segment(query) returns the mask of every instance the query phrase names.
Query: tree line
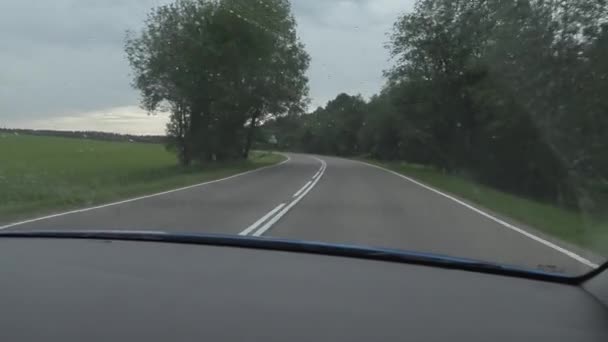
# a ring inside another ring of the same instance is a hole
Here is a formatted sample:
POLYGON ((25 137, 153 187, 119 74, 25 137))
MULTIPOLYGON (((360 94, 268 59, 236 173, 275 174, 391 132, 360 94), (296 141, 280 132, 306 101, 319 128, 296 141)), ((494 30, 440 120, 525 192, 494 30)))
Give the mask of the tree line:
POLYGON ((342 93, 326 105, 306 114, 294 112, 266 121, 260 139, 275 136, 278 148, 344 156, 366 156, 383 160, 399 160, 431 166, 446 173, 456 174, 502 190, 573 208, 598 211, 608 194, 608 17, 607 1, 569 0, 418 0, 413 11, 401 15, 394 24, 387 47, 392 57, 393 66, 385 72, 386 84, 380 92, 368 99, 342 93))
POLYGON ((70 131, 48 130, 26 129, 0 128, 0 135, 4 134, 17 135, 27 135, 42 136, 67 138, 86 139, 102 141, 121 142, 152 143, 157 144, 162 143, 166 140, 164 136, 150 135, 142 135, 124 134, 104 132, 94 131, 70 131))
POLYGON ((606 1, 568 0, 418 0, 413 10, 402 15, 395 21, 387 46, 394 64, 385 73, 385 84, 378 94, 366 99, 358 95, 341 94, 324 106, 306 114, 308 86, 306 75, 310 58, 298 37, 289 0, 179 0, 174 3, 153 8, 141 31, 128 33, 125 48, 133 73, 133 86, 140 90, 143 108, 151 112, 164 109, 172 114, 167 129, 167 144, 184 164, 247 157, 255 137, 276 138, 278 148, 344 156, 364 156, 384 160, 399 160, 426 165, 510 192, 580 209, 594 209, 608 185, 608 97, 608 11, 606 1))

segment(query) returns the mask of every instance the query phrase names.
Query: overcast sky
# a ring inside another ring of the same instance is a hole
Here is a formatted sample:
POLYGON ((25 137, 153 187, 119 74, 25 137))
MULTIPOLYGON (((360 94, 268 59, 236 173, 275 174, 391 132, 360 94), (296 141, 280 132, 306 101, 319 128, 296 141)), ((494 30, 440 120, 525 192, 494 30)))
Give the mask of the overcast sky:
MULTIPOLYGON (((151 117, 138 108, 138 92, 130 87, 129 67, 123 51, 123 41, 126 29, 139 29, 149 9, 169 0, 0 0, 0 127, 38 128, 111 131, 124 133, 159 134, 163 132, 166 119, 163 115, 151 117)), ((399 14, 412 8, 414 0, 291 0, 298 25, 298 32, 312 59, 309 71, 311 107, 321 106, 341 92, 369 96, 377 92, 383 84, 382 71, 390 65, 388 55, 384 47, 390 27, 399 14)))

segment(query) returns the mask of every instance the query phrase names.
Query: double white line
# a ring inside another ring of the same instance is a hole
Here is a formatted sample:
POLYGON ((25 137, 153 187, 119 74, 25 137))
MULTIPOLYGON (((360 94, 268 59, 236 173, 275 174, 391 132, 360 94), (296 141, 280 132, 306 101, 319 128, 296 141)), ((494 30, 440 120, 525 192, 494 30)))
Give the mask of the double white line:
POLYGON ((326 162, 320 159, 313 157, 321 163, 321 166, 319 170, 312 178, 312 180, 308 182, 293 195, 293 199, 287 206, 285 202, 280 204, 239 234, 239 235, 244 236, 248 235, 258 237, 262 235, 267 231, 298 203, 303 198, 311 191, 322 177, 326 169, 326 162))

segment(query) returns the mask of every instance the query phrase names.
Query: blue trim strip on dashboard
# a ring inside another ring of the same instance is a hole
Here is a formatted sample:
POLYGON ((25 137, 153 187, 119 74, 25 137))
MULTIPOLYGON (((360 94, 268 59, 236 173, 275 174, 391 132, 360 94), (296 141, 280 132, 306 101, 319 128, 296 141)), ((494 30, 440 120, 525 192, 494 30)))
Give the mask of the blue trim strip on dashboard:
POLYGON ((556 273, 547 272, 469 259, 422 252, 414 252, 395 249, 358 246, 343 244, 335 244, 263 237, 246 237, 242 236, 190 233, 174 233, 154 231, 112 231, 83 230, 79 231, 8 231, 0 232, 0 238, 51 238, 74 239, 93 239, 174 243, 225 246, 308 253, 397 262, 494 274, 570 284, 578 284, 587 279, 587 275, 580 277, 571 277, 556 273))

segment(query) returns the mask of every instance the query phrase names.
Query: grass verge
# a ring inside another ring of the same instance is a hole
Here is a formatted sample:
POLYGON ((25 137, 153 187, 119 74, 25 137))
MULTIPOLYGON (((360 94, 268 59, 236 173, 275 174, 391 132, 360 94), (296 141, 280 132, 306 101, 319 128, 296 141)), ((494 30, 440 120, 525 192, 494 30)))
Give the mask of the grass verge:
POLYGON ((261 167, 272 165, 283 160, 283 156, 266 152, 254 152, 249 160, 188 167, 177 166, 174 154, 166 151, 162 145, 154 144, 107 142, 79 139, 4 134, 0 134, 0 223, 7 223, 21 218, 41 215, 64 210, 91 206, 126 198, 158 192, 225 177, 261 167))
POLYGON ((365 159, 364 161, 384 167, 420 181, 428 185, 461 198, 481 208, 485 208, 502 216, 508 217, 556 238, 579 246, 608 258, 608 221, 604 218, 599 218, 532 200, 496 190, 453 175, 448 175, 428 167, 408 164, 401 162, 380 162, 373 160, 365 159))

